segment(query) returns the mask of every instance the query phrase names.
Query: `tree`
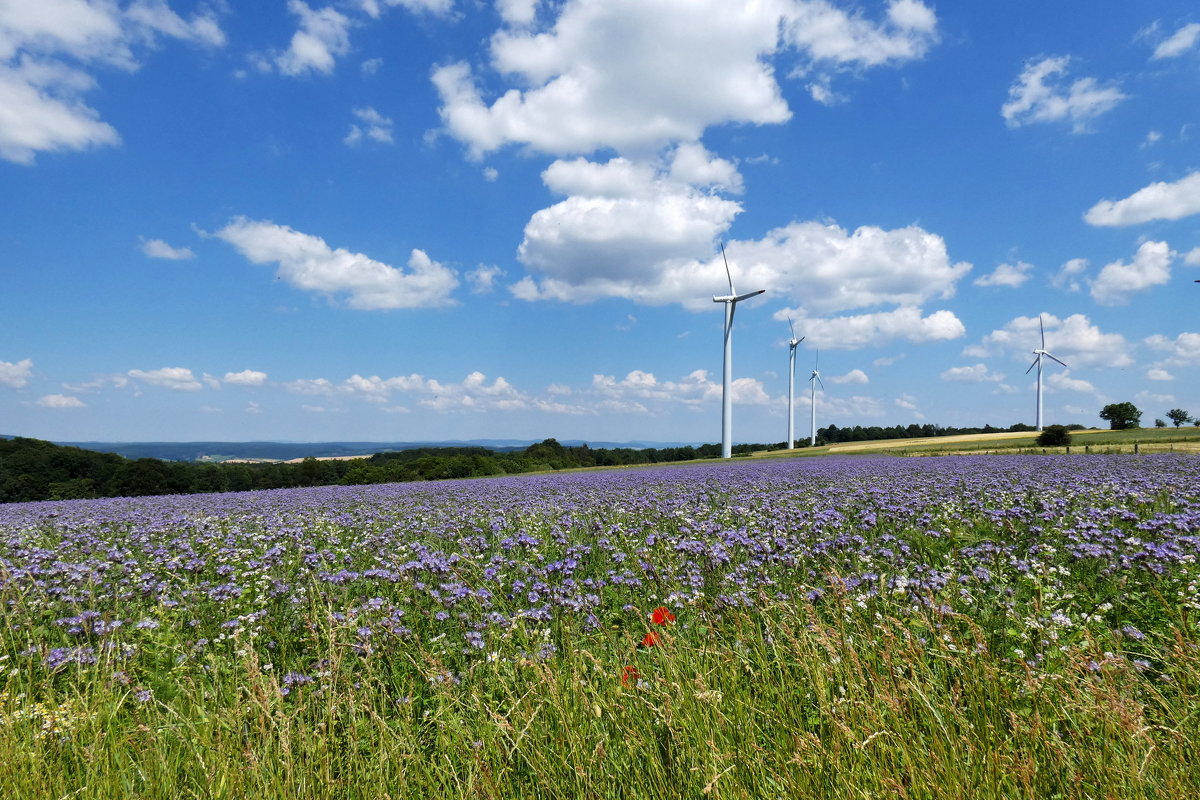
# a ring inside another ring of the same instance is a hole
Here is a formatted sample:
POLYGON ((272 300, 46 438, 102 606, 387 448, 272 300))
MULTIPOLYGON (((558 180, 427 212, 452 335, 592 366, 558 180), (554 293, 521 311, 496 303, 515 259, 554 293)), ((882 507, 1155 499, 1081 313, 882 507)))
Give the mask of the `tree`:
POLYGON ((1037 437, 1036 441, 1039 446, 1047 447, 1068 446, 1070 443, 1070 434, 1066 426, 1056 424, 1045 427, 1041 434, 1037 437))
POLYGON ((1156 428, 1165 428, 1167 425, 1165 421, 1160 418, 1156 418, 1154 423, 1156 428))
POLYGON ((1141 411, 1129 401, 1117 403, 1105 405, 1099 414, 1100 418, 1109 421, 1111 430, 1120 430, 1136 428, 1140 426, 1141 411))
POLYGON ((1168 410, 1167 416, 1174 424, 1177 428, 1189 421, 1190 415, 1188 411, 1178 408, 1168 410))

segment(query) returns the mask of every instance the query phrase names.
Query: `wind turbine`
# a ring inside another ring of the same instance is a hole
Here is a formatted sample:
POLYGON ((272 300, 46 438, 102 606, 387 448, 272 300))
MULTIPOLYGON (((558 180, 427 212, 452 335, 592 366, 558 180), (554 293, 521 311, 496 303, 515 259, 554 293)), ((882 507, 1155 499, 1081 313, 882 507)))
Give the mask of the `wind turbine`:
POLYGON ((1039 328, 1041 336, 1041 347, 1032 351, 1035 355, 1034 361, 1027 370, 1026 375, 1036 366, 1037 370, 1037 380, 1036 384, 1037 402, 1036 431, 1042 431, 1042 412, 1043 408, 1042 395, 1042 357, 1047 357, 1069 369, 1068 365, 1050 353, 1045 348, 1044 328, 1041 315, 1039 313, 1039 328))
POLYGON ((796 349, 798 345, 805 337, 798 339, 795 336, 793 323, 789 315, 788 319, 791 336, 789 343, 789 383, 788 406, 787 441, 786 450, 794 449, 794 380, 796 349))
POLYGON ((817 368, 819 361, 819 349, 815 353, 814 367, 809 380, 811 387, 811 413, 810 446, 815 446, 816 435, 815 394, 817 384, 819 383, 823 392, 825 388, 821 379, 817 368))
POLYGON ((763 293, 765 289, 738 295, 734 289, 728 263, 722 242, 721 250, 729 284, 729 296, 713 296, 713 303, 725 303, 724 347, 722 401, 722 458, 730 458, 732 454, 732 399, 731 395, 732 367, 731 334, 735 309, 738 302, 763 293))

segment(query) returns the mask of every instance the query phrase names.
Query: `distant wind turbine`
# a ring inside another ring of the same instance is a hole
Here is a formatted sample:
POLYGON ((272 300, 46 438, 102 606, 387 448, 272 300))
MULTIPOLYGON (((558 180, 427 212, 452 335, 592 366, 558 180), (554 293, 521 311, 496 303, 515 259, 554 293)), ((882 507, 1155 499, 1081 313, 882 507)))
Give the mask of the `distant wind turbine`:
POLYGON ((816 386, 819 383, 823 392, 825 388, 819 374, 817 367, 819 363, 819 349, 815 353, 814 367, 809 380, 811 387, 811 413, 810 446, 815 446, 817 427, 816 429, 815 398, 816 386))
POLYGON ((736 303, 766 292, 762 289, 740 295, 735 292, 732 282, 731 274, 722 242, 721 250, 729 284, 729 296, 713 296, 713 303, 725 303, 724 347, 722 401, 722 458, 730 458, 732 454, 732 399, 731 395, 732 365, 731 334, 736 303))
POLYGON ((1050 353, 1045 348, 1044 328, 1041 315, 1039 313, 1039 328, 1041 336, 1041 347, 1032 351, 1035 355, 1034 361, 1027 370, 1026 375, 1036 366, 1037 372, 1036 392, 1037 397, 1036 431, 1043 431, 1042 414, 1043 409, 1042 392, 1042 357, 1047 357, 1069 369, 1068 365, 1050 353))
POLYGON ((798 339, 795 336, 793 323, 789 315, 788 319, 791 336, 789 343, 789 382, 788 405, 787 440, 786 450, 794 449, 795 438, 794 433, 794 380, 796 349, 798 345, 805 337, 798 339))

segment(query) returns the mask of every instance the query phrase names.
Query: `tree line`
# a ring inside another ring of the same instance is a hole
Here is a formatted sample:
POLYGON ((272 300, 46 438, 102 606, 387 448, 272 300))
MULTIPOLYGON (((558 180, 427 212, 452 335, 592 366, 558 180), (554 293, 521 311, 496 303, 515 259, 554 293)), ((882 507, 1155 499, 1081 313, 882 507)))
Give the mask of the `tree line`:
MULTIPOLYGON (((480 447, 429 447, 382 453, 356 460, 320 460, 309 457, 298 463, 204 463, 143 458, 134 459, 28 438, 0 439, 0 502, 12 502, 256 490, 342 484, 351 485, 504 475, 582 467, 665 463, 720 456, 719 444, 660 448, 591 448, 585 445, 567 448, 552 438, 513 452, 499 452, 480 447)), ((764 445, 738 445, 739 454, 762 449, 764 445)))

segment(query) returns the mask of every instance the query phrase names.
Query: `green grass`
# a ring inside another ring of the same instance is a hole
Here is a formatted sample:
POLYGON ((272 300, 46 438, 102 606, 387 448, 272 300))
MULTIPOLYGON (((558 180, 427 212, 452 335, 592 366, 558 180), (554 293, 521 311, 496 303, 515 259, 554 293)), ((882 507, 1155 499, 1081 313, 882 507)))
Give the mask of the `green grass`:
MULTIPOLYGON (((476 663, 450 681, 413 683, 411 665, 385 659, 349 662, 334 630, 328 631, 328 677, 281 697, 281 682, 254 647, 234 643, 228 660, 214 660, 207 677, 182 676, 170 692, 140 704, 120 678, 65 675, 49 686, 9 685, 0 703, 0 778, 8 798, 345 797, 349 798, 900 797, 950 798, 1187 797, 1200 788, 1192 744, 1200 739, 1200 644, 1181 633, 1159 643, 1163 672, 1140 673, 1114 654, 1127 645, 1108 637, 1072 642, 1055 671, 1014 668, 1010 659, 988 647, 988 633, 961 615, 862 615, 844 598, 819 608, 786 604, 729 616, 714 625, 693 624, 685 611, 658 647, 637 650, 634 636, 616 629, 599 635, 564 629, 559 653, 548 661, 476 663), (624 667, 636 666, 641 680, 622 684, 624 667), (41 696, 36 712, 28 696, 41 696)), ((431 653, 415 654, 425 671, 440 669, 431 653)))

